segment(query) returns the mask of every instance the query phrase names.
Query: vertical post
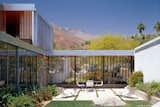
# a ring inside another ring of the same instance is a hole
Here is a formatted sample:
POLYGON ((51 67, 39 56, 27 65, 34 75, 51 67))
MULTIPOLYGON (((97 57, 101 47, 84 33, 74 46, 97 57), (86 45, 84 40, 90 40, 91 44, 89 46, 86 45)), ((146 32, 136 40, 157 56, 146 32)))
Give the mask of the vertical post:
POLYGON ((39 55, 36 56, 37 63, 36 67, 37 66, 36 76, 37 74, 36 78, 37 76, 36 81, 37 79, 37 86, 40 87, 40 81, 39 77, 40 79, 39 74, 39 68, 40 70, 39 66, 40 68, 39 63, 40 63, 39 60, 39 55))
POLYGON ((18 93, 19 89, 19 58, 18 47, 16 47, 16 90, 18 93))
POLYGON ((131 65, 131 74, 134 70, 134 56, 131 56, 131 63, 130 61, 131 65))
MULTIPOLYGON (((35 11, 32 11, 32 21, 31 19, 32 23, 31 21, 32 25, 32 40, 35 44, 35 38, 38 39, 34 36, 38 36, 36 35, 35 34, 35 25, 34 27, 35 21, 34 23, 35 19, 34 14, 35 11)), ((36 27, 37 27, 37 26, 36 25, 36 27)))
POLYGON ((34 55, 32 55, 32 78, 31 76, 32 79, 31 80, 32 88, 34 88, 34 55))
POLYGON ((103 75, 102 79, 103 77, 103 83, 104 81, 104 65, 105 61, 104 60, 104 56, 102 56, 102 69, 103 75))
POLYGON ((74 76, 74 82, 76 85, 76 71, 77 73, 76 68, 76 55, 74 58, 74 71, 75 69, 74 76))
POLYGON ((8 70, 9 66, 9 49, 7 44, 7 67, 6 71, 7 77, 7 87, 8 85, 8 80, 9 82, 8 77, 9 72, 8 74, 8 72, 9 68, 8 70))

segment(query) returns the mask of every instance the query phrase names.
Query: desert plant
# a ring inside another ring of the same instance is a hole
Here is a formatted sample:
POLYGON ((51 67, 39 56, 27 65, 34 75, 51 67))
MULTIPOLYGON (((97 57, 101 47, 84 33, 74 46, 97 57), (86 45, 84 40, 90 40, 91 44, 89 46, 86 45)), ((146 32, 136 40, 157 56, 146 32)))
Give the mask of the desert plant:
POLYGON ((143 73, 141 71, 135 72, 129 77, 129 82, 128 80, 129 86, 134 87, 137 85, 135 84, 139 84, 143 83, 143 73))

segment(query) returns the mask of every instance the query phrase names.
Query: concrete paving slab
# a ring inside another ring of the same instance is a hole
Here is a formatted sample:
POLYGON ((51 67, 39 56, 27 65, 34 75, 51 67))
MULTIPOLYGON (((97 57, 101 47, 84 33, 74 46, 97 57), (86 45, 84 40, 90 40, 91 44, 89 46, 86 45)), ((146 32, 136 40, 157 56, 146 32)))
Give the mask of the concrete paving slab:
POLYGON ((84 89, 86 90, 81 90, 76 100, 88 101, 91 100, 95 99, 97 97, 96 92, 96 90, 94 89, 84 89))
MULTIPOLYGON (((89 89, 81 89, 71 88, 67 88, 62 91, 64 92, 59 95, 53 98, 54 101, 71 101, 75 100, 82 101, 93 101, 96 105, 103 106, 122 106, 126 104, 123 100, 135 100, 133 101, 138 100, 142 100, 144 99, 140 98, 135 99, 126 97, 118 96, 119 95, 123 95, 123 92, 124 94, 126 90, 122 88, 110 89, 110 88, 94 89, 95 88, 89 89), (123 99, 122 101, 121 98, 123 99)), ((137 97, 133 95, 131 95, 134 97, 137 97)))
POLYGON ((115 95, 113 91, 110 89, 106 89, 100 90, 102 89, 98 90, 97 89, 98 95, 98 97, 94 99, 93 98, 93 102, 97 105, 102 106, 122 106, 126 104, 126 103, 122 101, 119 97, 115 95))
POLYGON ((64 92, 59 95, 53 98, 54 101, 73 101, 77 95, 80 89, 72 88, 67 88, 62 91, 64 92))
POLYGON ((144 99, 136 95, 132 94, 128 94, 126 93, 126 89, 122 88, 118 88, 116 89, 111 89, 117 94, 115 95, 119 95, 123 100, 130 101, 134 101, 132 100, 136 101, 140 100, 144 100, 144 99))

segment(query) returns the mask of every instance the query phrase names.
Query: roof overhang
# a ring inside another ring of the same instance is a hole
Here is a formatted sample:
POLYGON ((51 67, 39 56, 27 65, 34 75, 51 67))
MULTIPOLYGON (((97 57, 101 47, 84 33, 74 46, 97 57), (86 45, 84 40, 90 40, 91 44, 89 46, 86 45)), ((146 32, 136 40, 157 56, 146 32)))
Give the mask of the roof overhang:
POLYGON ((51 56, 134 56, 134 50, 51 50, 53 51, 48 51, 47 54, 51 56))
POLYGON ((157 45, 160 44, 160 34, 158 34, 157 37, 139 46, 134 49, 135 51, 135 53, 142 51, 149 48, 157 45))
POLYGON ((36 47, 30 44, 18 39, 13 37, 10 35, 3 32, 0 32, 0 41, 11 45, 16 46, 20 48, 34 52, 38 54, 42 54, 45 55, 45 54, 42 49, 36 47))
POLYGON ((0 4, 0 10, 5 11, 35 11, 36 9, 34 4, 0 4))

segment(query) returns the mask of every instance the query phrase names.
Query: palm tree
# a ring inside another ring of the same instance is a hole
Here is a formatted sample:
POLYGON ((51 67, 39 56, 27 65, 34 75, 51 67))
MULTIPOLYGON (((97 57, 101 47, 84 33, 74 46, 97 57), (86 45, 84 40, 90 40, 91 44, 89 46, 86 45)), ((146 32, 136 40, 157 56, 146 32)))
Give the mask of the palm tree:
POLYGON ((157 24, 154 25, 154 28, 158 34, 160 31, 160 21, 159 21, 155 23, 157 24))
POLYGON ((142 35, 142 34, 146 27, 145 26, 143 23, 139 23, 137 26, 137 28, 140 34, 142 35))

